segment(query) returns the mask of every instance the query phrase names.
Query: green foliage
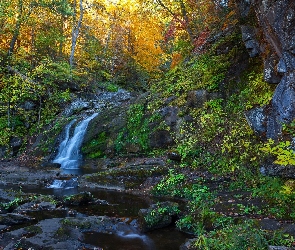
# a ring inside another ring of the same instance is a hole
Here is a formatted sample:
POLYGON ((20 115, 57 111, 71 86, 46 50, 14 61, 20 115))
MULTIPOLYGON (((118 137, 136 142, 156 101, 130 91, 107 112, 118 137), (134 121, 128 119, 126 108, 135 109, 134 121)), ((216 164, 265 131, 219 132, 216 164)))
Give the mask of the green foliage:
POLYGON ((284 182, 282 179, 278 178, 266 177, 262 177, 258 185, 253 191, 253 196, 262 198, 267 201, 267 207, 266 205, 264 213, 269 214, 276 218, 281 219, 281 218, 286 219, 295 219, 295 214, 293 208, 295 205, 295 188, 294 181, 288 181, 284 182))
POLYGON ((203 233, 205 229, 212 228, 215 220, 219 217, 212 209, 214 203, 215 197, 214 193, 211 192, 207 186, 200 184, 193 184, 192 186, 188 186, 184 188, 183 193, 183 197, 189 200, 187 207, 187 213, 176 222, 176 226, 183 231, 189 232, 190 233, 199 234, 203 233))
POLYGON ((274 140, 270 139, 269 138, 268 142, 264 143, 263 147, 259 149, 268 155, 277 157, 274 163, 285 166, 290 165, 295 165, 295 155, 294 151, 291 146, 291 142, 289 141, 282 141, 277 143, 276 144, 274 140))
POLYGON ((127 123, 125 128, 119 133, 117 138, 115 142, 115 148, 117 152, 124 152, 127 146, 132 146, 139 147, 139 151, 147 151, 149 146, 148 144, 149 128, 148 129, 149 120, 145 116, 145 110, 144 105, 140 104, 134 104, 130 106, 130 107, 127 113, 127 123))
POLYGON ((247 249, 259 250, 268 249, 268 245, 279 245, 292 246, 294 240, 291 236, 278 232, 272 234, 268 232, 257 228, 254 221, 249 220, 237 225, 232 224, 222 229, 212 231, 206 234, 200 235, 192 244, 195 250, 200 250, 238 250, 249 250, 247 249))
POLYGON ((64 229, 67 227, 69 227, 76 228, 74 227, 81 229, 87 229, 91 228, 91 222, 86 220, 79 220, 71 218, 66 218, 62 220, 61 223, 62 224, 64 229))
POLYGON ((57 88, 62 87, 62 85, 68 83, 75 82, 79 80, 78 72, 72 70, 69 64, 65 62, 54 62, 50 60, 44 60, 43 62, 34 69, 31 75, 32 78, 41 83, 46 87, 50 87, 48 86, 54 87, 54 83, 55 84, 59 84, 55 86, 57 88))
POLYGON ((179 173, 179 174, 174 171, 173 169, 169 169, 169 174, 156 185, 153 190, 153 193, 156 195, 172 196, 183 197, 183 190, 184 189, 180 188, 184 183, 186 179, 186 178, 183 174, 179 173))
POLYGON ((186 96, 189 90, 205 89, 211 92, 218 91, 221 84, 226 77, 227 72, 230 67, 232 62, 239 52, 236 40, 241 40, 239 32, 233 32, 232 34, 222 39, 217 40, 210 50, 203 54, 195 56, 186 60, 182 63, 168 71, 159 81, 154 83, 151 87, 152 90, 157 93, 161 93, 164 98, 173 95, 180 97, 177 101, 178 106, 185 104, 186 96), (231 46, 227 53, 216 53, 218 47, 233 41, 236 45, 231 46))
POLYGON ((6 203, 2 203, 1 206, 3 208, 6 210, 10 211, 10 212, 16 208, 23 203, 24 203, 24 200, 21 198, 15 198, 15 199, 11 201, 6 203))
POLYGON ((162 80, 151 88, 156 92, 162 93, 164 97, 168 97, 171 95, 181 96, 186 93, 190 90, 195 89, 206 89, 212 91, 217 90, 219 85, 225 77, 225 73, 229 66, 228 60, 222 56, 217 56, 205 54, 193 59, 184 66, 178 66, 171 70, 166 73, 163 80, 162 80))
POLYGON ((144 218, 145 222, 150 226, 156 225, 163 220, 163 218, 172 216, 177 215, 180 211, 177 203, 168 203, 170 204, 164 203, 157 203, 146 216, 145 214, 144 218))
POLYGON ((94 139, 89 143, 86 145, 82 147, 82 152, 88 157, 93 159, 96 158, 101 158, 105 156, 103 152, 106 146, 107 138, 106 132, 101 132, 103 133, 98 134, 95 139, 94 139))
POLYGON ((248 84, 246 88, 240 93, 240 98, 244 103, 245 110, 246 109, 250 109, 257 105, 259 106, 263 106, 269 103, 273 95, 274 90, 275 86, 273 86, 270 84, 266 83, 263 79, 263 75, 264 74, 253 71, 248 74, 248 84))

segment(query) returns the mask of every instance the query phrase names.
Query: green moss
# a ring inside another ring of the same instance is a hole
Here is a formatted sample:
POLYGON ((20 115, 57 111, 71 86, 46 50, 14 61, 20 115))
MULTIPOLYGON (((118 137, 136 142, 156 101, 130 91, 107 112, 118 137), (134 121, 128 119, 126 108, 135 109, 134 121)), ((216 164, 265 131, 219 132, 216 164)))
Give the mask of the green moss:
POLYGON ((106 149, 107 137, 107 136, 106 132, 102 132, 97 135, 97 136, 88 143, 82 147, 82 151, 86 156, 87 157, 92 159, 97 158, 101 158, 105 156, 104 150, 106 149))
POLYGON ((61 221, 63 222, 61 222, 64 227, 70 227, 82 229, 87 229, 91 228, 91 222, 90 222, 86 220, 82 220, 71 218, 70 219, 66 218, 61 221))
POLYGON ((118 153, 122 152, 124 153, 130 151, 138 152, 143 151, 147 151, 149 148, 148 140, 149 132, 148 123, 149 125, 149 120, 145 116, 145 109, 144 105, 140 104, 132 104, 127 112, 127 123, 125 128, 119 133, 115 142, 115 148, 118 153))
POLYGON ((24 229, 29 233, 31 233, 35 235, 40 234, 43 232, 41 228, 37 226, 36 226, 32 225, 34 226, 29 226, 24 229))
POLYGON ((100 172, 87 177, 88 180, 94 182, 98 183, 102 185, 121 185, 123 180, 124 185, 126 189, 137 188, 149 177, 163 175, 167 173, 167 168, 158 166, 150 167, 142 166, 144 167, 136 166, 138 167, 122 168, 115 168, 109 169, 105 171, 100 172))

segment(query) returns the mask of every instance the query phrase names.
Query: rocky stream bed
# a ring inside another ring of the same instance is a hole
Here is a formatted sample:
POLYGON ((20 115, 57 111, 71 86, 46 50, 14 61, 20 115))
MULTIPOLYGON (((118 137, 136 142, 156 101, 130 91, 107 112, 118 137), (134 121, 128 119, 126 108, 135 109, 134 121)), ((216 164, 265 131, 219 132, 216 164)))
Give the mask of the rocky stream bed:
MULTIPOLYGON (((168 202, 175 204, 185 210, 186 201, 159 198, 150 196, 149 191, 160 180, 167 170, 165 158, 136 158, 129 159, 102 160, 103 164, 89 162, 85 165, 84 174, 77 176, 63 172, 53 166, 44 168, 32 168, 20 166, 17 162, 2 161, 0 171, 0 198, 2 204, 0 214, 0 249, 125 249, 151 249, 155 250, 192 249, 189 243, 194 236, 177 230, 173 225, 173 216, 161 220, 158 224, 148 228, 142 219, 143 214, 157 204, 168 202), (136 177, 131 178, 131 173, 137 173, 136 177), (54 188, 51 184, 60 186, 54 188)), ((246 207, 253 205, 263 208, 264 204, 261 200, 253 198, 246 192, 223 191, 218 193, 218 198, 212 210, 230 216, 240 221, 254 216, 242 213, 236 204, 242 204, 246 207)), ((261 228, 268 230, 282 230, 287 233, 295 236, 295 225, 287 221, 281 221, 257 215, 255 219, 260 223, 261 228)), ((195 172, 190 177, 191 183, 200 177, 208 179, 208 185, 213 189, 227 182, 229 178, 217 179, 205 172, 195 172)), ((269 248, 273 249, 288 249, 286 248, 269 248)))

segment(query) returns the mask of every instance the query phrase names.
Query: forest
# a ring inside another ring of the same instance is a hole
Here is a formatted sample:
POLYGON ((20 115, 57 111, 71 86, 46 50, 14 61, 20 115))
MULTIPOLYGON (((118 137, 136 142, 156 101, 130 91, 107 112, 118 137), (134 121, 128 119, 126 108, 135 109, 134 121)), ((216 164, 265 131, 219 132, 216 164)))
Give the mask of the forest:
MULTIPOLYGON (((57 178, 61 181, 77 182, 72 175, 63 174, 57 161, 63 138, 75 133, 71 127, 93 114, 81 142, 81 166, 88 174, 78 176, 79 188, 94 187, 98 189, 112 186, 121 193, 166 200, 152 205, 144 212, 140 209, 138 222, 141 233, 154 232, 165 226, 171 226, 188 238, 181 246, 176 242, 173 249, 239 250, 260 249, 294 249, 295 191, 295 95, 294 82, 295 58, 294 54, 295 4, 291 1, 273 0, 74 0, 0 0, 0 224, 9 225, 4 219, 11 213, 20 213, 19 207, 32 202, 39 205, 46 200, 56 207, 79 207, 86 213, 85 204, 91 206, 102 202, 85 193, 67 195, 61 198, 37 194, 28 194, 20 187, 10 200, 2 193, 7 191, 2 184, 39 182, 45 176, 42 185, 57 178), (17 166, 20 179, 10 176, 17 166), (24 177, 26 171, 32 174, 24 177)), ((57 246, 55 240, 66 242, 75 228, 83 233, 92 232, 98 222, 92 218, 87 221, 68 217, 61 219, 48 245, 36 246, 33 238, 44 230, 39 223, 31 233, 32 225, 22 225, 28 237, 15 236, 14 249, 38 249, 57 246)), ((0 248, 5 247, 14 232, 14 228, 0 231, 0 248)), ((85 234, 77 244, 83 249, 88 249, 85 234)), ((161 244, 146 249, 162 249, 161 244)), ((106 218, 107 223, 113 223, 111 217, 106 218)))
POLYGON ((10 136, 26 131, 21 124, 23 120, 34 121, 34 126, 28 130, 40 128, 50 121, 58 111, 59 103, 67 100, 71 93, 90 91, 98 85, 104 85, 112 89, 112 83, 136 89, 148 89, 151 85, 151 81, 160 77, 163 72, 174 67, 192 52, 199 49, 211 32, 226 28, 235 23, 234 11, 227 6, 219 5, 210 1, 171 1, 45 1, 1 1, 1 43, 1 145, 5 145, 8 141, 10 136), (28 98, 40 106, 37 113, 24 112, 22 105, 28 98))

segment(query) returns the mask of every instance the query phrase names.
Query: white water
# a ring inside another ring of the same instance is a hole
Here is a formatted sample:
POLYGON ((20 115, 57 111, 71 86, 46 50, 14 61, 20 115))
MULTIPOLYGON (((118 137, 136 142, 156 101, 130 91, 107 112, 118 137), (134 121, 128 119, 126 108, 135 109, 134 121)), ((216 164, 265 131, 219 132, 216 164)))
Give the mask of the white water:
POLYGON ((94 117, 98 115, 99 114, 95 113, 79 123, 76 127, 74 131, 74 133, 72 137, 70 137, 70 130, 75 121, 76 120, 70 121, 72 122, 68 124, 65 129, 65 134, 66 134, 65 138, 60 144, 57 156, 56 157, 52 162, 61 164, 61 168, 66 169, 79 169, 80 164, 82 159, 82 155, 80 153, 80 148, 83 141, 84 136, 86 132, 87 127, 89 123, 94 117))
POLYGON ((78 180, 77 178, 73 178, 69 180, 54 180, 52 184, 47 187, 47 188, 60 189, 66 189, 77 188, 78 184, 78 180))

